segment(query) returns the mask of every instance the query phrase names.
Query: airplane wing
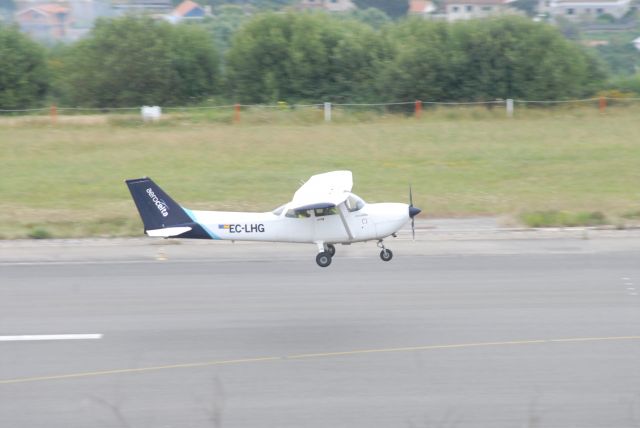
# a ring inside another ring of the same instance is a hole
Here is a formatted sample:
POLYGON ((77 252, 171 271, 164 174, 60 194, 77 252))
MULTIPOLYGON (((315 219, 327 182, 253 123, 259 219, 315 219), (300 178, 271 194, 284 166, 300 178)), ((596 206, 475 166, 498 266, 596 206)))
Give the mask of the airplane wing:
POLYGON ((330 208, 338 205, 346 200, 353 186, 352 171, 334 171, 313 176, 298 189, 295 193, 292 201, 291 208, 297 210, 320 208, 330 208))

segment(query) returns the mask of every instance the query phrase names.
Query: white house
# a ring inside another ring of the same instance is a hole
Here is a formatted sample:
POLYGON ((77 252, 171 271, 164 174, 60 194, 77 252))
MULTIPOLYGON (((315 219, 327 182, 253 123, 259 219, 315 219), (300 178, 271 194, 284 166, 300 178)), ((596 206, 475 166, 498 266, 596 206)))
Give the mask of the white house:
POLYGON ((330 12, 345 12, 351 10, 356 9, 355 4, 350 0, 302 0, 298 6, 301 9, 319 9, 326 10, 330 12))
POLYGON ((514 0, 445 0, 445 12, 447 21, 451 22, 454 21, 481 18, 515 12, 507 5, 514 0))
POLYGON ((600 15, 608 14, 618 19, 624 16, 630 10, 631 4, 631 0, 540 0, 538 7, 540 13, 545 13, 552 17, 562 17, 571 20, 591 20, 595 19, 600 15))

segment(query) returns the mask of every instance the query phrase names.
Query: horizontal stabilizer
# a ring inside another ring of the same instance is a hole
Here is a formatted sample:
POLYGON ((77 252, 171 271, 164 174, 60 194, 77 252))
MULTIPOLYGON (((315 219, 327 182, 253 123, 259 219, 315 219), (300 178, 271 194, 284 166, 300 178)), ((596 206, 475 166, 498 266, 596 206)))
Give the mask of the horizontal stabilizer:
POLYGON ((166 237, 164 238, 170 237, 177 236, 192 230, 192 227, 169 227, 167 228, 146 230, 146 235, 154 237, 166 237))

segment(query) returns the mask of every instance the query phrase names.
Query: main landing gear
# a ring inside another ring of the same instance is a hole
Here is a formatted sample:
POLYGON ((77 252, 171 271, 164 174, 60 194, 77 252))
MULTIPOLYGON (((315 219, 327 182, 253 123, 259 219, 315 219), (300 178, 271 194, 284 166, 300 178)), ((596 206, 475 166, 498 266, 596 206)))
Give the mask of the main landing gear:
POLYGON ((331 264, 332 258, 336 252, 335 246, 332 244, 317 243, 319 251, 316 257, 317 264, 321 267, 327 267, 331 264))
MULTIPOLYGON (((336 252, 336 247, 332 244, 326 244, 321 242, 317 242, 318 250, 319 251, 316 257, 317 264, 321 267, 327 267, 332 263, 332 258, 336 252)), ((388 262, 394 257, 392 251, 386 248, 382 240, 377 241, 377 247, 381 248, 380 257, 383 261, 388 262)))

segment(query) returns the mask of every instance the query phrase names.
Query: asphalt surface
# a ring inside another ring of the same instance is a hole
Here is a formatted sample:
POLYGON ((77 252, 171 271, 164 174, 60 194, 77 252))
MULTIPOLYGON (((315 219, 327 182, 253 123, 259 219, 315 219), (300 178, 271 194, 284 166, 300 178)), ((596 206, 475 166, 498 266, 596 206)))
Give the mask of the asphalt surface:
POLYGON ((398 241, 390 245, 396 255, 389 264, 381 261, 373 244, 337 248, 338 254, 327 270, 315 266, 313 246, 204 244, 155 245, 147 241, 87 241, 15 242, 0 244, 0 336, 66 334, 101 334, 101 339, 0 341, 0 427, 58 428, 77 427, 446 427, 640 427, 640 241, 636 237, 590 240, 579 234, 573 239, 398 241))

